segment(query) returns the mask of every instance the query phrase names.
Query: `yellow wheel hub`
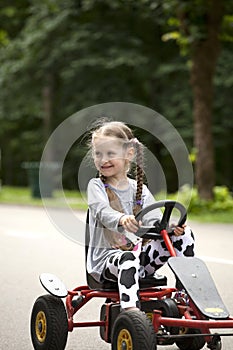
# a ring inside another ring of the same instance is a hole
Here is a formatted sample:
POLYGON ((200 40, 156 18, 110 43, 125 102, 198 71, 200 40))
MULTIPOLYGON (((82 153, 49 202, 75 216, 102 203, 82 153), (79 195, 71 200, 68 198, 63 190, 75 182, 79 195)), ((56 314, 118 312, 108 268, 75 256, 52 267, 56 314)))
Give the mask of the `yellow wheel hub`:
POLYGON ((133 350, 133 343, 132 338, 130 332, 126 329, 122 329, 119 334, 118 336, 117 343, 117 350, 133 350))
POLYGON ((188 333, 188 328, 184 327, 180 327, 179 331, 179 335, 183 335, 188 333))
POLYGON ((46 337, 47 327, 46 316, 44 312, 43 311, 39 311, 36 317, 36 321, 35 325, 36 335, 39 342, 42 343, 45 341, 46 337))

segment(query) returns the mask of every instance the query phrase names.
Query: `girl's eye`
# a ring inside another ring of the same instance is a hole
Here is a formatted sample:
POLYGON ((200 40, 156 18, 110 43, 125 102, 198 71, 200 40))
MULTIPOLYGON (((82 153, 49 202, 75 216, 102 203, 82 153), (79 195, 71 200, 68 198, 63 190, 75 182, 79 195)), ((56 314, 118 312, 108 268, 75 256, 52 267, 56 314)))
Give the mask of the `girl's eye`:
POLYGON ((108 154, 108 156, 114 156, 115 154, 115 152, 111 151, 109 151, 108 154))
POLYGON ((94 156, 97 157, 101 157, 101 153, 99 151, 95 151, 94 156))

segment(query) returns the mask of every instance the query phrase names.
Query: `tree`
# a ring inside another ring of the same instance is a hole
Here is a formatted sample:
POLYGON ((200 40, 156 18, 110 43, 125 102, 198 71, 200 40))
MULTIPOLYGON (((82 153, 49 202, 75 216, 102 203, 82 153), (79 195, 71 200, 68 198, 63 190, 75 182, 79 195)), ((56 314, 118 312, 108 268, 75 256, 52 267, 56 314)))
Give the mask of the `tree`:
MULTIPOLYGON (((0 145, 3 150, 4 183, 25 185, 24 172, 19 168, 22 161, 40 160, 44 143, 51 131, 67 117, 81 109, 95 104, 112 101, 134 102, 150 107, 165 116, 178 129, 185 141, 188 148, 192 148, 193 127, 191 115, 192 109, 192 92, 188 85, 190 74, 190 61, 193 60, 195 46, 199 51, 199 45, 207 39, 206 6, 200 6, 205 0, 136 0, 114 0, 110 2, 106 0, 65 0, 19 1, 13 0, 9 2, 16 11, 9 10, 7 1, 3 0, 6 4, 4 12, 8 17, 0 11, 1 26, 6 39, 0 50, 1 59, 0 74, 0 119, 1 123, 0 134, 0 145), (175 37, 180 45, 176 45, 175 41, 163 42, 169 29, 168 37, 175 37), (179 31, 172 32, 170 25, 179 31), (22 20, 21 4, 24 4, 22 20), (186 49, 186 56, 182 55, 186 49)), ((232 70, 232 48, 224 44, 221 62, 218 66, 218 75, 214 85, 218 90, 218 99, 214 99, 214 132, 218 134, 213 147, 217 147, 218 183, 222 178, 223 157, 220 152, 227 147, 222 140, 228 140, 229 148, 232 143, 229 128, 230 121, 228 117, 232 100, 229 88, 233 85, 228 73, 232 70), (225 66, 227 56, 227 70, 225 66)), ((175 171, 169 168, 170 160, 164 149, 148 136, 146 141, 161 162, 163 168, 168 177, 168 187, 170 191, 177 191, 175 171)), ((223 161, 228 164, 228 174, 224 179, 230 186, 232 182, 231 177, 231 163, 225 156, 223 161)), ((77 146, 71 156, 76 165, 78 157, 77 146)), ((231 7, 224 11, 230 15, 231 7)), ((67 170, 67 179, 72 176, 67 170)))
POLYGON ((208 200, 213 198, 213 189, 215 182, 215 165, 213 139, 213 121, 212 116, 213 108, 214 88, 213 84, 216 64, 219 55, 220 43, 220 30, 223 17, 223 1, 213 0, 209 2, 206 2, 202 16, 206 19, 204 37, 196 40, 192 45, 192 50, 191 57, 192 61, 191 74, 191 84, 193 92, 193 106, 194 128, 194 146, 197 151, 197 155, 195 167, 195 171, 196 181, 200 197, 204 199, 208 200))
POLYGON ((199 194, 202 199, 209 200, 213 198, 213 189, 215 182, 215 166, 213 136, 213 121, 212 116, 213 108, 214 86, 214 77, 216 65, 220 50, 220 37, 223 19, 226 13, 226 1, 210 0, 192 0, 186 1, 166 0, 165 5, 166 9, 172 10, 176 15, 170 23, 177 25, 178 32, 169 33, 168 38, 175 38, 180 46, 182 51, 189 55, 191 60, 190 81, 193 93, 194 142, 194 146, 196 150, 195 175, 196 182, 199 194))
MULTIPOLYGON (((158 105, 159 97, 159 79, 156 79, 158 94, 158 99, 152 98, 151 87, 155 77, 151 77, 151 69, 155 70, 160 58, 157 53, 163 51, 155 48, 161 43, 159 35, 152 37, 157 31, 158 25, 140 15, 140 8, 132 11, 132 4, 125 7, 118 1, 114 1, 110 4, 104 1, 84 1, 77 6, 77 2, 72 0, 64 1, 44 0, 38 3, 33 1, 29 6, 27 11, 30 15, 16 37, 12 39, 2 53, 4 64, 0 67, 1 85, 5 89, 1 97, 3 109, 0 119, 16 120, 15 125, 22 128, 26 120, 37 126, 32 128, 30 132, 34 139, 33 145, 38 147, 37 156, 40 160, 40 152, 43 147, 42 121, 44 121, 44 128, 46 136, 66 117, 78 110, 93 104, 110 101, 127 101, 149 105, 153 103, 158 105), (145 34, 141 30, 142 26, 146 29, 145 34)), ((25 147, 28 152, 26 160, 35 160, 36 155, 32 155, 32 146, 25 147)), ((19 130, 19 137, 13 142, 25 145, 21 137, 26 131, 19 130)), ((8 147, 5 140, 4 148, 8 147)))

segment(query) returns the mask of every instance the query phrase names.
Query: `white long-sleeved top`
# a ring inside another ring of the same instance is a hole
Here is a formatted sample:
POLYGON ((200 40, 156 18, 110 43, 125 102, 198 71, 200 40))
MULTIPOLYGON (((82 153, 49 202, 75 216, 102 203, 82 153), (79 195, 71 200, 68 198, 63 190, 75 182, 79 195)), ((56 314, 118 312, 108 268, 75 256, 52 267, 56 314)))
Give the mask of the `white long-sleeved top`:
MULTIPOLYGON (((111 246, 104 234, 104 227, 112 231, 119 232, 119 221, 123 214, 129 215, 133 214, 133 208, 136 203, 136 181, 132 179, 128 178, 129 186, 124 190, 120 190, 110 186, 111 190, 115 192, 119 199, 124 212, 124 213, 114 210, 110 205, 108 197, 103 182, 98 178, 92 178, 89 183, 87 189, 89 212, 89 226, 90 240, 87 259, 87 271, 98 281, 100 281, 106 258, 108 257, 117 250, 111 246)), ((160 209, 155 209, 143 217, 143 225, 149 225, 162 218, 160 209)), ((143 185, 142 198, 142 208, 143 208, 155 202, 154 198, 147 186, 143 185)), ((120 233, 124 234, 128 237, 133 234, 125 232, 120 233)))

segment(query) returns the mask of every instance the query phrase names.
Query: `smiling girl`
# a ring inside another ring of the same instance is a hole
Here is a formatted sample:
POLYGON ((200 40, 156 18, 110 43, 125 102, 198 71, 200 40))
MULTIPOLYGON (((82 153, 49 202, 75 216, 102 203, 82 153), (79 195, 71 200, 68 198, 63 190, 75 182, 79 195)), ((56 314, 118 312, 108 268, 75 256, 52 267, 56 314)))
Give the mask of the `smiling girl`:
MULTIPOLYGON (((139 300, 138 296, 139 286, 139 279, 153 274, 169 259, 169 253, 164 247, 161 241, 143 241, 134 234, 142 223, 136 220, 135 215, 143 208, 155 202, 154 197, 143 183, 143 146, 134 136, 130 128, 122 122, 113 121, 103 123, 100 127, 93 131, 91 140, 92 154, 95 166, 99 173, 99 178, 91 179, 88 185, 89 227, 90 235, 90 245, 87 260, 87 271, 98 281, 109 280, 118 282, 120 297, 121 307, 126 310, 139 308, 139 300), (136 180, 130 179, 127 175, 134 160, 136 164, 136 180)), ((172 242, 178 256, 193 256, 194 240, 192 232, 185 224, 183 228, 175 227, 172 242)), ((143 225, 156 225, 161 219, 161 211, 157 209, 144 216, 143 225)))

